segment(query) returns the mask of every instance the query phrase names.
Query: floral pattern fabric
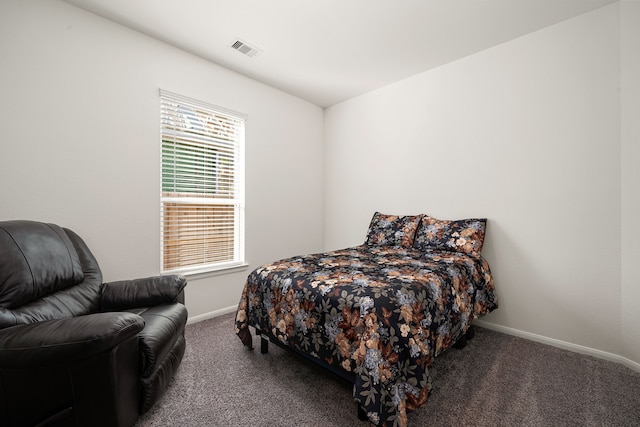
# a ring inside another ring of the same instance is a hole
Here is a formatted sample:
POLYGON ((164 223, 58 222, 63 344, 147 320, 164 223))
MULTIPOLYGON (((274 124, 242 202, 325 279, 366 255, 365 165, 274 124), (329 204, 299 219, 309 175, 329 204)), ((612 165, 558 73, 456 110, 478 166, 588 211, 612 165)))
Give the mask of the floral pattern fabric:
POLYGON ((387 215, 376 212, 372 219, 368 230, 366 242, 364 242, 368 245, 397 246, 411 247, 413 243, 422 215, 405 216, 387 215))
POLYGON ((371 423, 378 426, 407 426, 407 412, 425 404, 432 386, 429 369, 435 357, 450 346, 467 331, 473 319, 498 308, 490 267, 482 257, 444 251, 424 251, 398 246, 372 246, 366 245, 325 253, 294 257, 259 267, 248 276, 236 314, 236 332, 244 344, 252 348, 251 326, 274 337, 283 344, 355 375, 354 397, 365 410, 371 423))
POLYGON ((439 220, 425 215, 422 219, 413 243, 413 247, 422 251, 437 250, 445 250, 465 253, 478 256, 481 252, 483 245, 485 235, 486 223, 486 219, 439 220))

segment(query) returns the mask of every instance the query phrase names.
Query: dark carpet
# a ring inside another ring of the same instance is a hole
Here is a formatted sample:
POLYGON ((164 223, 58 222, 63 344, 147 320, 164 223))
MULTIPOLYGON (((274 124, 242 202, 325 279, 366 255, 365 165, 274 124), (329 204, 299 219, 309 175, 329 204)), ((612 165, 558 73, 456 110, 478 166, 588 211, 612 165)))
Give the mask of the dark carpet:
MULTIPOLYGON (((437 358, 431 370, 434 388, 427 405, 408 415, 409 426, 640 426, 640 374, 622 365, 477 327, 475 336, 462 350, 450 349, 437 358)), ((182 364, 164 397, 136 423, 136 427, 167 426, 216 426, 253 427, 268 426, 369 427, 367 422, 358 420, 351 386, 303 359, 271 344, 267 355, 259 352, 259 338, 254 337, 254 351, 244 348, 233 330, 234 313, 210 319, 186 327, 187 349, 182 364)))

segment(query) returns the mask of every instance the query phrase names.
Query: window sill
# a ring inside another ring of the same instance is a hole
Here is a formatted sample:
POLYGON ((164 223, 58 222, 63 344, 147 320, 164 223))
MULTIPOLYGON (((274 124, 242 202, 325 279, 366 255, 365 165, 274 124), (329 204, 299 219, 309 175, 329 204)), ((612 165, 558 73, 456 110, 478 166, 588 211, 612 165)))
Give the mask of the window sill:
POLYGON ((214 268, 211 267, 207 268, 198 269, 183 271, 178 270, 161 273, 164 275, 170 275, 174 274, 181 275, 193 280, 235 273, 247 270, 250 264, 244 263, 238 264, 214 268))

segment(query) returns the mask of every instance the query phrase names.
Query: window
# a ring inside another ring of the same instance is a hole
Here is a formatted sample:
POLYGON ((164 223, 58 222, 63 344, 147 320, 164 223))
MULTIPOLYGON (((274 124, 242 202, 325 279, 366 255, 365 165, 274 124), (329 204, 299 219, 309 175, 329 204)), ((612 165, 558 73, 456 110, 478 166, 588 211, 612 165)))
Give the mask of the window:
POLYGON ((163 273, 195 273, 232 267, 244 264, 243 232, 244 218, 243 154, 245 116, 161 90, 161 261, 163 273))

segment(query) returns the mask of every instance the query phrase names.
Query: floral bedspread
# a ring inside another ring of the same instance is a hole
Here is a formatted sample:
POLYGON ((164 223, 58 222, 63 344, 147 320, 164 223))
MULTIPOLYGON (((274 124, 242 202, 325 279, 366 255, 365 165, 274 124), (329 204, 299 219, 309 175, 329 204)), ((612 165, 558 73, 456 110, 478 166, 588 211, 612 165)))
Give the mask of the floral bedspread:
POLYGON ((365 410, 372 424, 382 426, 407 426, 406 413, 425 404, 432 386, 428 369, 436 356, 449 347, 466 332, 473 320, 498 307, 489 265, 482 257, 447 251, 420 251, 413 248, 363 245, 332 252, 294 257, 259 267, 248 276, 236 314, 236 332, 244 344, 252 348, 249 326, 270 333, 284 344, 355 374, 354 397, 365 410))

